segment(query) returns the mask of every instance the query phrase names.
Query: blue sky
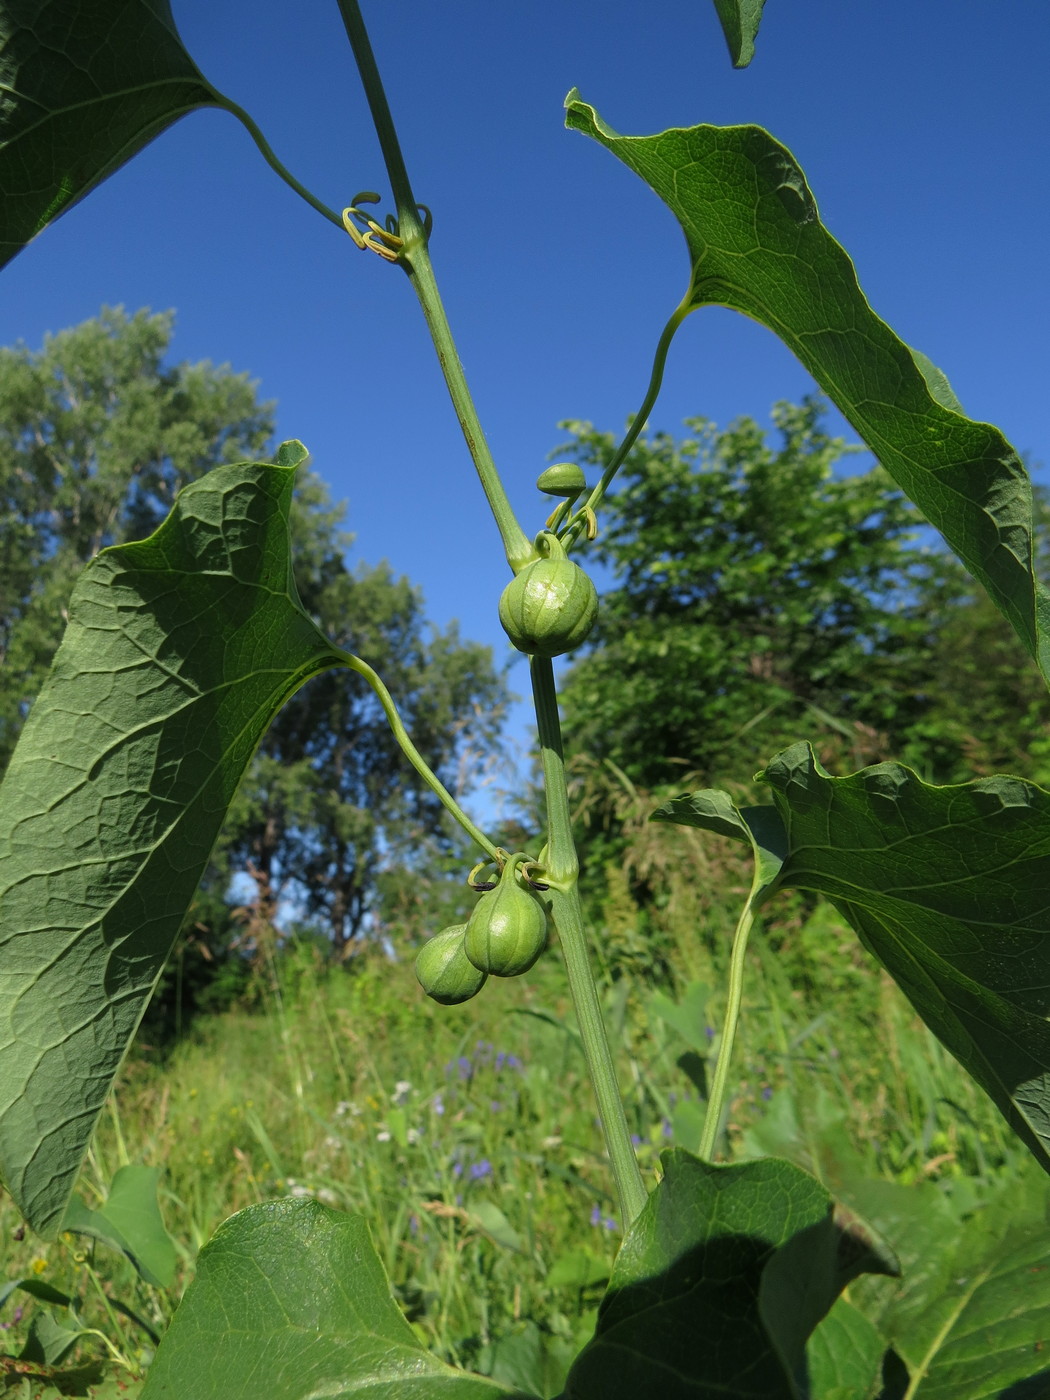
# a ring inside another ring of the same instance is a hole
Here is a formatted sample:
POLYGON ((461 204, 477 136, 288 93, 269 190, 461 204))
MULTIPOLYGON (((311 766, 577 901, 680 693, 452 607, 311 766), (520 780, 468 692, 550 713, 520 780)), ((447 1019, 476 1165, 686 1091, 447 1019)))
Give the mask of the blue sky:
MULTIPOLYGON (((574 84, 617 131, 643 135, 680 124, 758 122, 791 147, 806 172, 826 224, 851 254, 874 310, 945 370, 969 415, 995 422, 1034 463, 1050 466, 1047 236, 1050 165, 1050 9, 1043 0, 769 0, 754 65, 732 71, 710 0, 604 0, 382 4, 363 2, 417 194, 435 213, 431 255, 490 443, 527 530, 539 528, 545 511, 532 486, 567 417, 618 430, 643 395, 656 336, 683 291, 688 271, 682 236, 667 209, 606 151, 563 127, 562 98, 574 84)), ((495 608, 507 571, 406 278, 324 222, 272 174, 234 118, 210 110, 185 118, 44 234, 3 272, 0 342, 39 345, 44 334, 96 315, 102 303, 177 310, 174 357, 225 362, 258 378, 263 396, 278 400, 279 436, 302 438, 356 533, 355 559, 388 561, 424 588, 430 615, 507 653, 495 608)), ((335 3, 172 0, 179 31, 206 76, 252 113, 285 163, 328 204, 340 209, 358 189, 387 187, 335 3)), ((726 311, 703 310, 679 332, 652 426, 674 430, 687 415, 765 417, 773 401, 809 392, 810 379, 768 331, 726 311)))

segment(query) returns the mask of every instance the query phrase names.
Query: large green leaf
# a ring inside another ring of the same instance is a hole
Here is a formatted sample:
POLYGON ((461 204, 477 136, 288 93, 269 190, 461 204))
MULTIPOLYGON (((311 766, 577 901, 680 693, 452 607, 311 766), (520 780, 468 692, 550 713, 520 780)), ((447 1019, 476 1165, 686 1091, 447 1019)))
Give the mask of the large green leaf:
POLYGON ((754 56, 756 36, 761 22, 765 0, 714 0, 715 5, 734 67, 741 68, 748 66, 754 56))
POLYGON ((100 1108, 168 954, 243 772, 273 716, 299 685, 341 659, 300 607, 291 577, 288 513, 296 468, 306 449, 285 443, 277 463, 221 466, 181 493, 167 520, 150 539, 105 550, 83 572, 72 597, 68 627, 46 684, 35 702, 0 790, 0 1173, 32 1227, 45 1235, 57 1229, 100 1108))
POLYGON ((0 0, 0 251, 0 267, 12 258, 29 240, 181 115, 221 100, 196 67, 179 38, 167 0, 0 0))
POLYGON ((452 1369, 425 1350, 399 1311, 363 1218, 340 1213, 311 1200, 285 1200, 249 1207, 224 1223, 198 1257, 197 1273, 161 1343, 142 1394, 143 1400, 309 1400, 313 1397, 379 1400, 493 1400, 522 1394, 491 1380, 452 1369))
POLYGON ((807 1349, 808 1374, 810 1391, 808 1400, 874 1400, 881 1386, 882 1359, 887 1345, 872 1322, 846 1299, 841 1296, 810 1337, 807 1349))
POLYGON ((678 1148, 664 1154, 664 1176, 626 1236, 600 1309, 595 1337, 581 1353, 570 1372, 563 1400, 635 1400, 641 1396, 659 1396, 663 1400, 723 1400, 730 1395, 751 1400, 792 1400, 805 1393, 806 1341, 848 1281, 864 1270, 885 1268, 863 1243, 834 1223, 832 1198, 815 1179, 787 1162, 769 1159, 736 1165, 707 1164, 678 1148))
POLYGON ((671 207, 686 234, 692 273, 683 306, 723 305, 747 314, 775 332, 794 352, 895 479, 985 587, 1050 680, 1050 594, 1036 579, 1032 567, 1031 483, 1017 453, 996 428, 964 418, 945 378, 924 356, 917 355, 869 308, 848 255, 823 226, 806 179, 790 152, 761 128, 700 126, 647 137, 620 137, 573 91, 567 99, 567 125, 598 140, 641 177, 671 207))
POLYGON ((852 1183, 849 1198, 881 1230, 900 1255, 903 1275, 900 1285, 878 1300, 875 1289, 864 1288, 856 1302, 906 1367, 913 1400, 1035 1400, 1050 1393, 1050 1237, 1046 1230, 1045 1179, 1040 1194, 1020 1182, 1007 1182, 997 1197, 964 1219, 953 1211, 951 1201, 935 1188, 905 1186, 885 1181, 852 1183))
POLYGON ((159 1287, 171 1287, 174 1282, 176 1262, 176 1246, 164 1226, 157 1198, 159 1169, 140 1165, 128 1165, 119 1169, 114 1176, 106 1203, 97 1209, 90 1209, 75 1195, 69 1203, 62 1224, 62 1231, 87 1235, 125 1254, 145 1281, 159 1287))
MULTIPOLYGON (((766 809, 762 831, 780 816, 788 850, 778 885, 817 891, 834 904, 900 986, 927 1024, 991 1097, 1043 1165, 1050 1171, 1050 816, 1050 794, 1025 780, 999 776, 948 787, 929 786, 903 765, 887 762, 838 779, 824 771, 808 744, 797 744, 775 758, 760 776, 773 788, 777 812, 766 809)), ((679 821, 746 838, 704 809, 681 798, 674 806, 679 821)))

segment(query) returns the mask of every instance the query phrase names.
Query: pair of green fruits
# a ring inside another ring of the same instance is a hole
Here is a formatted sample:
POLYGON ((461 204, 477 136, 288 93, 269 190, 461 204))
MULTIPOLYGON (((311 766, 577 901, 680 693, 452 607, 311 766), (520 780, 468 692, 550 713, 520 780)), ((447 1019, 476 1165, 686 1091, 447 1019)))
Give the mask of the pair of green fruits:
POLYGON ((510 977, 522 975, 533 966, 546 945, 547 929, 546 910, 537 895, 523 883, 517 868, 522 857, 512 857, 505 865, 496 889, 481 895, 467 923, 449 927, 431 938, 420 950, 415 963, 416 978, 428 996, 444 1006, 466 1002, 478 993, 489 976, 510 977))

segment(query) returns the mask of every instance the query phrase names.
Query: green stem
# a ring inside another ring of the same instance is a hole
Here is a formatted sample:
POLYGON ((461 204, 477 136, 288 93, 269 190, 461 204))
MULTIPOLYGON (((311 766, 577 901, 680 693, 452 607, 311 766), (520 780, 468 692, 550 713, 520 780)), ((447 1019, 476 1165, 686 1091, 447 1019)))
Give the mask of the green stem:
POLYGON ((570 548, 586 525, 586 510, 596 511, 617 471, 623 463, 642 430, 659 395, 670 345, 678 328, 692 309, 688 296, 677 308, 664 327, 656 348, 649 384, 643 401, 617 451, 584 504, 573 515, 562 536, 566 548, 570 548))
POLYGON ((382 83, 371 44, 357 0, 338 0, 339 7, 360 75, 394 196, 400 236, 404 237, 406 228, 416 227, 422 232, 418 211, 396 129, 382 83))
POLYGON ((326 205, 292 175, 275 154, 255 121, 243 108, 220 92, 212 88, 216 101, 216 105, 232 114, 244 125, 266 161, 279 176, 312 207, 345 233, 342 217, 326 205))
POLYGON ((388 689, 373 668, 353 654, 336 649, 341 660, 347 667, 364 678, 377 696, 396 740, 409 761, 454 818, 474 841, 491 859, 499 861, 497 848, 470 819, 427 764, 412 741, 403 723, 388 689))
POLYGON ((622 1099, 590 965, 576 877, 578 862, 571 830, 562 744, 551 660, 534 657, 531 668, 547 803, 548 829, 548 855, 546 867, 552 916, 558 932, 567 973, 567 978, 620 1203, 621 1217, 625 1229, 637 1218, 645 1204, 647 1195, 631 1141, 622 1099))
POLYGON ((419 300, 466 443, 500 535, 507 560, 515 574, 538 557, 535 547, 522 529, 513 511, 499 475, 474 405, 438 290, 425 242, 418 252, 412 254, 409 269, 410 280, 419 300))
POLYGON ((397 215, 399 236, 404 241, 399 257, 418 297, 463 434, 500 534, 506 556, 515 573, 537 557, 534 547, 516 519, 499 476, 476 411, 434 278, 425 232, 375 58, 357 0, 338 0, 346 32, 353 50, 391 184, 397 215))
POLYGON ((724 1107, 730 1067, 741 1005, 745 968, 745 957, 749 934, 754 920, 753 889, 742 911, 735 930, 731 953, 727 1002, 722 1032, 698 1155, 706 1160, 712 1159, 724 1107))

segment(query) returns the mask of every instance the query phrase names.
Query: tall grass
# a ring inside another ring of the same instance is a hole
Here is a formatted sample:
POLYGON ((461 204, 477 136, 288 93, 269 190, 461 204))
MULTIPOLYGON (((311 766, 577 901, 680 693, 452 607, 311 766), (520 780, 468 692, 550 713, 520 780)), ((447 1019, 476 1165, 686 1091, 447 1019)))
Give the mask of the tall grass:
MULTIPOLYGON (((164 1062, 133 1054, 100 1126, 80 1189, 94 1204, 119 1165, 129 1160, 163 1168, 162 1211, 183 1252, 179 1288, 191 1278, 195 1253, 227 1215, 253 1202, 284 1194, 306 1194, 366 1217, 397 1294, 420 1338, 452 1362, 499 1373, 508 1340, 528 1332, 550 1360, 550 1389, 588 1326, 619 1239, 613 1191, 558 958, 552 949, 526 979, 490 981, 477 999, 459 1008, 434 1007, 418 991, 408 956, 394 963, 372 949, 343 966, 327 967, 311 947, 291 948, 262 974, 259 1004, 199 1021, 164 1062)), ((980 1091, 932 1038, 830 907, 796 902, 754 936, 736 1083, 721 1148, 727 1157, 774 1151, 792 1156, 834 1184, 849 1173, 972 1188, 1024 1168, 1024 1156, 980 1091)), ((660 1149, 675 1144, 696 1150, 703 1118, 703 1083, 715 1055, 733 898, 746 873, 735 852, 714 846, 690 902, 667 900, 642 913, 623 880, 609 882, 596 951, 635 1142, 650 1182, 658 1176, 660 1149)), ((103 1332, 109 1325, 97 1288, 128 1301, 159 1332, 177 1297, 146 1288, 119 1259, 96 1257, 68 1239, 49 1246, 12 1238, 17 1218, 5 1199, 0 1222, 9 1241, 6 1277, 36 1274, 95 1301, 84 1305, 103 1332)), ((115 1344, 130 1364, 148 1360, 150 1341, 125 1318, 115 1344)))

